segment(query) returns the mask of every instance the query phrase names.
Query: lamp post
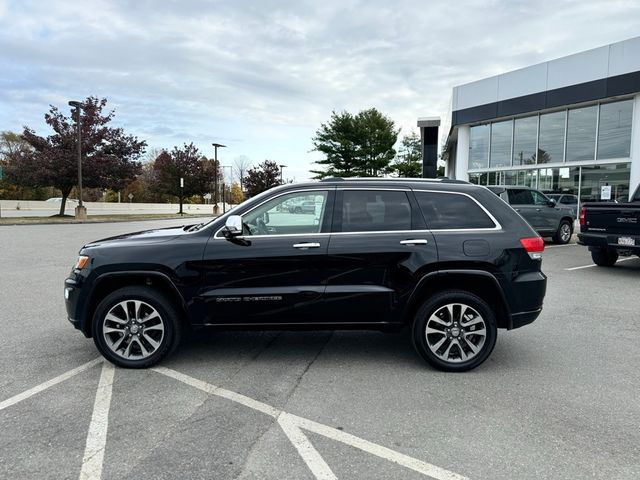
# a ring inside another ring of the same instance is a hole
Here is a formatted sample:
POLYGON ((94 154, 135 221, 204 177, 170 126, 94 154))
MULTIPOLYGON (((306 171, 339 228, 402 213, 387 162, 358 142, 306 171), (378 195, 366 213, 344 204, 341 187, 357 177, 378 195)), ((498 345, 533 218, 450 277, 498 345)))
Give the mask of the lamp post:
POLYGON ((213 142, 211 146, 214 146, 214 157, 215 161, 214 170, 214 205, 213 212, 215 215, 219 214, 218 197, 218 161, 217 154, 218 148, 224 148, 227 146, 222 144, 213 142))
POLYGON ((82 171, 81 148, 81 110, 83 106, 81 102, 77 101, 69 101, 68 104, 76 109, 77 148, 78 172, 78 197, 79 203, 75 210, 75 218, 83 220, 87 218, 87 214, 86 209, 83 204, 82 191, 82 171))
POLYGON ((223 169, 229 168, 230 170, 230 178, 232 175, 232 166, 228 165, 224 165, 220 167, 222 167, 223 171, 222 193, 223 209, 223 213, 226 213, 226 200, 227 202, 226 193, 226 179, 225 170, 223 169))
POLYGON ((287 167, 286 165, 281 165, 283 164, 279 165, 280 169, 280 181, 282 185, 283 183, 283 169, 287 167))

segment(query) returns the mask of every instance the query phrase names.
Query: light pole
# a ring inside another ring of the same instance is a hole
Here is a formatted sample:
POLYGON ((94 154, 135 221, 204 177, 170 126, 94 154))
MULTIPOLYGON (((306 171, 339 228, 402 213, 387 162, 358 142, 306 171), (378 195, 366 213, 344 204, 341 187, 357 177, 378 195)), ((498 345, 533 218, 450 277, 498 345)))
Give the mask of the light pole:
POLYGON ((226 179, 225 170, 223 169, 229 168, 230 170, 230 178, 232 175, 232 166, 228 165, 223 165, 225 166, 221 166, 223 170, 222 194, 223 208, 223 213, 226 213, 226 179))
POLYGON ((283 164, 279 165, 280 169, 280 181, 282 185, 283 183, 283 169, 287 167, 286 165, 281 165, 283 164))
POLYGON ((76 116, 77 142, 78 178, 78 197, 79 203, 75 210, 75 219, 87 219, 87 214, 86 209, 83 204, 82 193, 82 172, 81 149, 81 115, 82 103, 78 101, 69 101, 68 104, 76 109, 77 118, 76 116))
POLYGON ((215 215, 219 214, 218 197, 218 161, 217 154, 218 148, 224 148, 227 146, 219 143, 212 143, 212 146, 214 146, 214 156, 215 160, 214 171, 214 205, 213 212, 215 215))

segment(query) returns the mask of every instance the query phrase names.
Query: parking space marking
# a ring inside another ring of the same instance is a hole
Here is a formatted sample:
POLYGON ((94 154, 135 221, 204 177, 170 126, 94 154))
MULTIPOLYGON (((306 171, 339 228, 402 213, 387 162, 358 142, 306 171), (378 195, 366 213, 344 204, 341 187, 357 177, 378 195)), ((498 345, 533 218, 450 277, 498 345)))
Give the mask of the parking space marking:
POLYGON ((578 246, 578 244, 576 243, 568 243, 570 244, 558 245, 545 245, 545 250, 547 249, 558 248, 567 247, 578 246))
POLYGON ((99 480, 102 474, 104 455, 106 445, 108 426, 108 418, 111 401, 115 367, 108 361, 103 362, 101 374, 96 394, 92 416, 89 427, 79 480, 99 480))
MULTIPOLYGON (((565 268, 566 271, 572 271, 577 270, 594 267, 598 265, 595 264, 591 264, 587 265, 568 268, 565 268)), ((631 260, 635 260, 635 258, 634 257, 630 257, 626 258, 618 259, 616 263, 618 263, 631 260)))
POLYGON ((16 404, 60 383, 73 377, 84 371, 89 369, 103 361, 101 357, 93 360, 51 379, 23 392, 1 402, 0 403, 0 411, 8 407, 16 404))
POLYGON ((179 372, 165 367, 158 367, 151 369, 157 372, 213 395, 219 396, 243 405, 254 410, 259 411, 277 419, 278 423, 317 479, 332 479, 336 478, 324 460, 302 432, 293 431, 302 429, 313 432, 335 441, 343 443, 397 464, 437 480, 468 480, 468 478, 448 470, 436 466, 390 449, 345 432, 314 421, 285 412, 259 401, 238 393, 230 391, 179 372))
POLYGON ((295 417, 289 414, 283 412, 277 420, 282 429, 290 441, 296 449, 315 477, 319 480, 337 480, 336 476, 331 469, 301 430, 297 424, 295 417))

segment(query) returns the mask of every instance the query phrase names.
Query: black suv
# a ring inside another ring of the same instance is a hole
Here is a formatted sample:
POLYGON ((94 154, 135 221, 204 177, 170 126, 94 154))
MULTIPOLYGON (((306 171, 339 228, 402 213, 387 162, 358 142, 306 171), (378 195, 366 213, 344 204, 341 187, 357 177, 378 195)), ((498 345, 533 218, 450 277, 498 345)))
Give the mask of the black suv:
POLYGON ((192 327, 243 328, 372 329, 395 331, 410 326, 415 348, 429 363, 442 370, 461 371, 476 367, 490 355, 496 341, 497 328, 513 329, 534 321, 540 315, 547 281, 541 270, 542 239, 516 212, 486 188, 462 182, 409 179, 336 179, 277 187, 251 199, 210 223, 134 233, 93 242, 82 247, 79 259, 65 283, 66 308, 71 322, 96 344, 103 356, 121 367, 142 368, 156 363, 176 347, 184 329, 192 327), (314 202, 314 215, 294 214, 282 206, 303 201, 314 202))

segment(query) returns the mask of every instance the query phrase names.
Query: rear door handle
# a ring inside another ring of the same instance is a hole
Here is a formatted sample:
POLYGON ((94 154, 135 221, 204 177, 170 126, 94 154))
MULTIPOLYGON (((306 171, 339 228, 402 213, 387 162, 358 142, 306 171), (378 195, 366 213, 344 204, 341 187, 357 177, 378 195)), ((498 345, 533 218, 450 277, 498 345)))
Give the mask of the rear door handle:
POLYGON ((293 244, 293 247, 299 249, 318 248, 320 247, 320 243, 314 242, 303 242, 305 243, 301 243, 293 244))
POLYGON ((409 240, 404 240, 400 241, 401 246, 402 245, 424 245, 428 244, 428 240, 424 239, 407 239, 409 240))

